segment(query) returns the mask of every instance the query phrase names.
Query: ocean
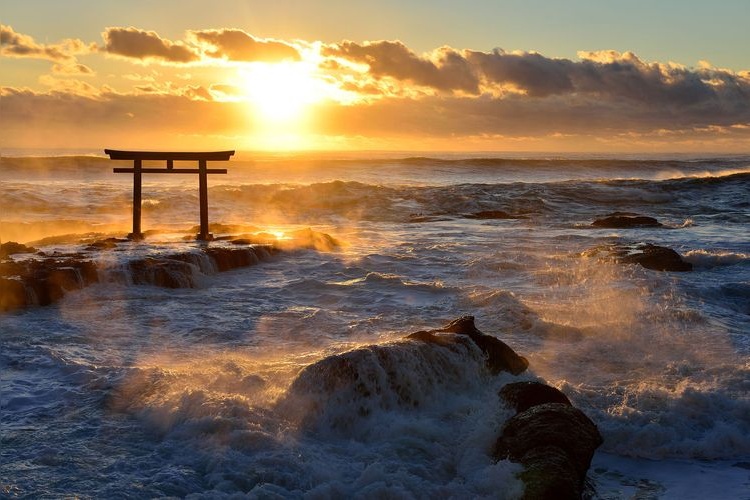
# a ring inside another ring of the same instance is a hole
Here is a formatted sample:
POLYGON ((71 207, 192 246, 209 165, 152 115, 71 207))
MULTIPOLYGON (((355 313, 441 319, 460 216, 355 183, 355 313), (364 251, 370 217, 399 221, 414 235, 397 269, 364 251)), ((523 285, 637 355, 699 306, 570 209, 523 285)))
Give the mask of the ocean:
MULTIPOLYGON (((195 268, 192 288, 162 288, 119 279, 128 260, 167 253, 197 251, 204 244, 183 239, 198 222, 198 185, 193 175, 143 175, 143 230, 160 230, 142 242, 129 242, 95 253, 100 282, 68 294, 52 305, 0 313, 0 495, 12 498, 156 498, 518 498, 523 491, 518 464, 492 460, 491 449, 510 411, 499 402, 497 391, 512 380, 542 380, 560 389, 596 423, 604 439, 588 472, 595 499, 750 499, 750 156, 541 155, 369 153, 239 154, 229 162, 208 165, 229 169, 229 174, 209 176, 209 221, 265 232, 283 240, 293 231, 308 228, 340 241, 338 248, 288 248, 252 266, 219 273, 195 268), (397 356, 366 367, 375 375, 388 373, 407 385, 415 406, 401 407, 385 394, 342 400, 324 411, 314 427, 305 426, 292 384, 305 367, 325 357, 372 344, 390 344, 415 331, 436 328, 461 315, 474 315, 478 329, 501 339, 530 361, 526 374, 490 376, 472 356, 433 359, 396 347, 397 356), (602 258, 595 250, 645 242, 673 249, 694 267, 691 272, 664 272, 602 258), (655 217, 660 227, 598 228, 591 223, 615 212, 655 217)), ((50 254, 79 252, 82 237, 125 235, 131 227, 132 176, 111 171, 129 163, 109 160, 100 152, 6 152, 0 163, 0 240, 27 243, 50 254)))

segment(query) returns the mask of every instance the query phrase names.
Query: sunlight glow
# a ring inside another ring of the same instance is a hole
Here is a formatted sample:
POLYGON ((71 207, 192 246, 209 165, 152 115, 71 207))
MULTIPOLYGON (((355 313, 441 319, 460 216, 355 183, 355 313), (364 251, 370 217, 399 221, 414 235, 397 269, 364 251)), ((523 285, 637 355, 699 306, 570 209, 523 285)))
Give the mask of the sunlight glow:
POLYGON ((302 62, 284 62, 282 63, 255 63, 240 71, 247 97, 253 107, 259 114, 263 121, 273 124, 288 124, 302 120, 307 107, 326 98, 328 93, 324 82, 314 76, 312 65, 302 62))

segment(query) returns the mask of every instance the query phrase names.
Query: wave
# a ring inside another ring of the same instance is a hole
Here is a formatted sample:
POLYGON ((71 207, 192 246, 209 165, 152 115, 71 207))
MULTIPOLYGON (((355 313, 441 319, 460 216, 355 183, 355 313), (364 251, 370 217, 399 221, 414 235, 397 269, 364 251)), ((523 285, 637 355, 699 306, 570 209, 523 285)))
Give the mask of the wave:
POLYGON ((687 251, 682 258, 697 267, 709 269, 711 268, 729 266, 746 263, 750 262, 750 255, 745 253, 720 250, 712 250, 699 249, 687 251))

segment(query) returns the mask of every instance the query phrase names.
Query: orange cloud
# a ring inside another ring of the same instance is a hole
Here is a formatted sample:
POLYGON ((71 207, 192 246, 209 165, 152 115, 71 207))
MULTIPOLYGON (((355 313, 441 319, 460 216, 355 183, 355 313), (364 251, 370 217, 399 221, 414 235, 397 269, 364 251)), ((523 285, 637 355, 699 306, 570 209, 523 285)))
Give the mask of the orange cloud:
POLYGON ((189 32, 190 36, 206 48, 205 54, 211 58, 226 59, 234 61, 255 62, 277 62, 285 60, 297 61, 301 59, 298 50, 286 42, 275 40, 257 38, 239 29, 221 29, 219 30, 202 30, 189 32))
POLYGON ((108 53, 123 57, 136 59, 142 61, 148 61, 152 60, 177 64, 197 61, 201 58, 195 49, 180 42, 174 42, 161 38, 155 31, 145 31, 137 28, 107 27, 102 34, 105 44, 103 50, 108 53))
POLYGON ((474 95, 479 92, 478 78, 464 57, 454 50, 448 47, 441 48, 434 54, 435 60, 419 56, 399 41, 383 41, 358 43, 346 41, 336 45, 330 45, 323 48, 322 54, 328 57, 339 58, 369 66, 369 73, 376 77, 389 77, 436 89, 442 91, 460 91, 474 95))
POLYGON ((33 58, 42 59, 59 62, 75 62, 75 55, 88 53, 96 50, 95 44, 87 44, 80 40, 76 39, 66 39, 56 44, 39 44, 30 36, 16 32, 11 26, 5 25, 0 25, 0 55, 15 58, 33 58))

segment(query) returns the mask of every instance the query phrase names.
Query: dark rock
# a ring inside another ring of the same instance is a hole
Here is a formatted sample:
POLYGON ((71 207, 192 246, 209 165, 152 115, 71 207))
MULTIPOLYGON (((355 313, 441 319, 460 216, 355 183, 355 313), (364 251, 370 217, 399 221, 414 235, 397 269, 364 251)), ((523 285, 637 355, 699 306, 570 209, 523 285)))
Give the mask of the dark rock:
POLYGON ((478 219, 482 220, 493 219, 522 219, 527 217, 518 215, 514 215, 504 211, 500 210, 487 210, 469 214, 464 215, 465 218, 472 219, 478 219))
POLYGON ((167 288, 190 288, 194 286, 193 269, 190 263, 168 258, 145 258, 132 261, 128 263, 128 267, 133 284, 152 285, 167 288))
POLYGON ((507 371, 515 375, 520 374, 528 368, 528 360, 518 354, 506 344, 495 337, 483 333, 476 328, 473 316, 464 316, 451 322, 443 328, 424 332, 417 332, 406 337, 427 342, 446 344, 447 340, 435 334, 442 333, 453 333, 467 336, 485 353, 487 365, 492 374, 496 374, 502 371, 507 371))
POLYGON ((685 272, 690 271, 694 268, 691 263, 684 261, 682 257, 675 251, 669 248, 650 244, 639 243, 630 245, 607 245, 594 248, 583 252, 583 256, 596 257, 603 254, 605 258, 609 258, 621 263, 632 264, 638 264, 648 269, 660 271, 666 271, 685 272))
POLYGON ((603 442, 596 426, 583 412, 567 404, 557 403, 545 403, 530 408, 517 414, 506 422, 496 443, 494 455, 497 459, 509 458, 510 460, 527 464, 532 462, 528 454, 536 448, 553 446, 562 449, 577 473, 577 483, 581 489, 595 449, 603 442))
POLYGON ((97 250, 109 250, 113 249, 117 247, 118 243, 128 242, 130 240, 124 239, 111 237, 109 238, 101 239, 88 244, 86 250, 94 251, 97 250))
POLYGON ((558 403, 572 406, 566 395, 557 389, 548 385, 538 382, 516 382, 505 385, 499 392, 499 396, 513 408, 518 412, 522 412, 534 406, 547 403, 558 403))
POLYGON ((593 227, 604 228, 626 228, 649 227, 662 227, 662 224, 658 222, 655 218, 651 217, 619 212, 617 213, 611 214, 601 219, 595 220, 592 224, 593 227))
POLYGON ((670 271, 683 272, 692 271, 693 267, 691 263, 684 261, 678 253, 670 248, 649 244, 638 246, 639 252, 627 254, 621 258, 621 262, 626 263, 636 263, 648 269, 662 271, 670 271))
POLYGON ((580 482, 578 473, 563 449, 555 446, 541 446, 528 451, 521 460, 524 470, 519 476, 525 485, 523 500, 579 500, 582 496, 583 486, 580 482))
POLYGON ((16 242, 10 241, 5 243, 0 244, 0 259, 5 258, 9 256, 14 254, 25 253, 32 253, 37 252, 37 249, 35 248, 18 243, 16 242))
POLYGON ((14 279, 0 278, 0 311, 6 311, 18 309, 27 306, 27 296, 24 284, 19 279, 14 279))
POLYGON ((376 427, 358 425, 358 421, 378 411, 411 411, 435 400, 436 394, 445 391, 459 391, 475 382, 470 374, 478 376, 483 368, 476 356, 476 348, 468 336, 447 334, 456 341, 443 345, 403 341, 379 345, 372 345, 324 358, 302 369, 276 409, 305 429, 314 429, 318 432, 333 432, 337 434, 377 433, 376 427))

